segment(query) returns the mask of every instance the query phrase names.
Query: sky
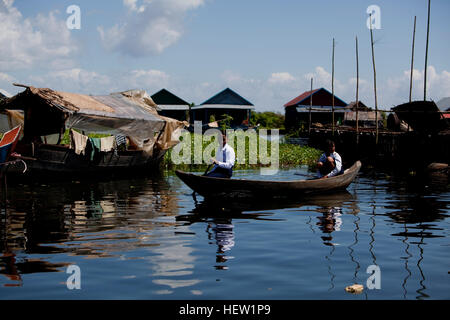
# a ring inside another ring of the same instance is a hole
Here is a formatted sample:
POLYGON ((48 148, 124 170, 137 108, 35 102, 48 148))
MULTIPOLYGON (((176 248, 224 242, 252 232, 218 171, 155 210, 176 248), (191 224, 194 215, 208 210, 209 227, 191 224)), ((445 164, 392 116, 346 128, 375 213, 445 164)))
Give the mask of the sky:
MULTIPOLYGON (((332 86, 332 42, 335 38, 335 94, 348 103, 355 100, 356 86, 356 62, 355 37, 358 37, 360 78, 359 97, 367 106, 374 107, 374 83, 370 36, 370 31, 367 27, 368 7, 377 5, 380 13, 374 21, 380 28, 373 30, 377 85, 378 107, 385 110, 408 101, 414 15, 417 19, 413 90, 413 99, 423 99, 427 13, 428 0, 309 0, 95 0, 0 0, 0 91, 11 96, 24 89, 13 86, 13 82, 39 87, 48 87, 56 90, 96 95, 133 89, 144 89, 151 95, 164 88, 189 102, 200 104, 227 87, 232 89, 254 104, 257 111, 284 112, 283 105, 310 88, 311 77, 315 88, 323 87, 330 91, 332 86), (75 21, 67 10, 72 4, 80 8, 80 29, 69 29, 66 23, 75 21)), ((450 95, 450 0, 432 0, 427 79, 427 99, 437 101, 450 95)))

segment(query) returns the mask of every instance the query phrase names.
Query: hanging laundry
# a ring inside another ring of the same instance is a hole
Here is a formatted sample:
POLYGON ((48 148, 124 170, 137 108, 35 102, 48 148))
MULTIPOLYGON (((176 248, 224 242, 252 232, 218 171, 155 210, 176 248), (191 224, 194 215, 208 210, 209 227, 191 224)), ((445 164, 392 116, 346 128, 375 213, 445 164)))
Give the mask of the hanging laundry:
POLYGON ((99 139, 101 140, 101 144, 100 151, 104 152, 108 152, 114 150, 115 138, 114 136, 108 136, 110 137, 106 137, 99 139))
POLYGON ((117 148, 118 147, 122 145, 126 145, 126 136, 121 134, 118 134, 115 136, 117 148))
POLYGON ((85 153, 86 146, 89 138, 87 136, 83 135, 72 129, 71 129, 70 133, 72 138, 70 148, 75 149, 75 153, 78 155, 82 154, 83 156, 85 153))
POLYGON ((90 160, 93 161, 97 153, 98 154, 100 152, 101 146, 101 139, 99 138, 89 138, 89 140, 91 144, 92 147, 90 155, 90 160))

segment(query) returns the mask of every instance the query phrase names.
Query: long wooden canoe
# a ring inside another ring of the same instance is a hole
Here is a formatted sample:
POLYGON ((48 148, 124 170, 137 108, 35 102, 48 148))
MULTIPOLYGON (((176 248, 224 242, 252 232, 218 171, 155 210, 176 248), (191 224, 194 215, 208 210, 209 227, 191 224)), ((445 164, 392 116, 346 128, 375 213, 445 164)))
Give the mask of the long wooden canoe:
POLYGON ((280 181, 252 180, 217 178, 202 176, 177 170, 176 175, 188 186, 193 190, 206 198, 262 198, 266 199, 271 198, 283 198, 302 197, 303 195, 315 193, 323 193, 338 190, 342 190, 347 188, 355 178, 361 167, 361 162, 357 161, 349 168, 345 170, 343 174, 329 178, 324 179, 304 180, 280 181))

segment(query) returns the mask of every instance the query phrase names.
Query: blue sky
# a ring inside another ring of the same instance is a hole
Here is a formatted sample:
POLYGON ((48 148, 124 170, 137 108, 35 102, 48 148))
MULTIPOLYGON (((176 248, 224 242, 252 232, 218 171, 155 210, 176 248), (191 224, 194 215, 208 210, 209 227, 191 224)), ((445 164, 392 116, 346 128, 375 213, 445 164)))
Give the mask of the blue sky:
MULTIPOLYGON (((146 90, 152 94, 164 87, 188 101, 201 103, 226 87, 230 87, 255 104, 257 111, 283 111, 283 104, 310 88, 310 78, 314 77, 315 87, 324 87, 331 91, 331 60, 332 38, 336 38, 335 71, 335 93, 347 103, 355 99, 355 35, 359 38, 360 78, 360 99, 370 107, 374 104, 372 68, 369 31, 366 26, 367 8, 371 5, 379 6, 381 13, 381 29, 374 31, 379 107, 387 109, 408 99, 413 19, 417 15, 414 91, 414 98, 423 99, 423 76, 427 13, 427 0, 341 0, 296 1, 290 0, 118 0, 114 1, 58 0, 0 0, 0 88, 12 95, 21 90, 10 83, 17 82, 60 90, 92 94, 100 94, 137 88, 146 90), (68 30, 66 26, 66 7, 75 4, 81 8, 81 30, 68 30)), ((450 50, 450 0, 432 0, 428 79, 428 98, 436 101, 450 94, 450 62, 447 55, 450 50)))

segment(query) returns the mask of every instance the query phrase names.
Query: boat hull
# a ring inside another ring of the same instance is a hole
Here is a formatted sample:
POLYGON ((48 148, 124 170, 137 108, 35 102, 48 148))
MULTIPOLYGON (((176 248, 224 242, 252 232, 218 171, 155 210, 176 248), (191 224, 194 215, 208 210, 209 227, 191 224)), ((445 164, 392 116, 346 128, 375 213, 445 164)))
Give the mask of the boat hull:
POLYGON ((20 162, 8 170, 8 174, 17 174, 21 177, 47 177, 51 178, 84 177, 126 175, 135 172, 146 173, 153 168, 158 166, 164 153, 149 157, 145 156, 142 151, 99 152, 92 160, 89 155, 79 155, 75 154, 74 150, 66 147, 55 145, 42 145, 35 149, 31 156, 19 158, 24 160, 27 169, 25 174, 22 174, 24 167, 20 162))
POLYGON ((282 181, 275 181, 253 180, 236 179, 216 178, 201 176, 181 171, 176 171, 176 175, 187 185, 193 190, 199 194, 207 198, 284 198, 301 197, 302 195, 331 192, 337 190, 343 190, 347 188, 355 178, 361 167, 361 162, 357 161, 353 166, 346 170, 343 174, 333 177, 325 179, 282 181))

